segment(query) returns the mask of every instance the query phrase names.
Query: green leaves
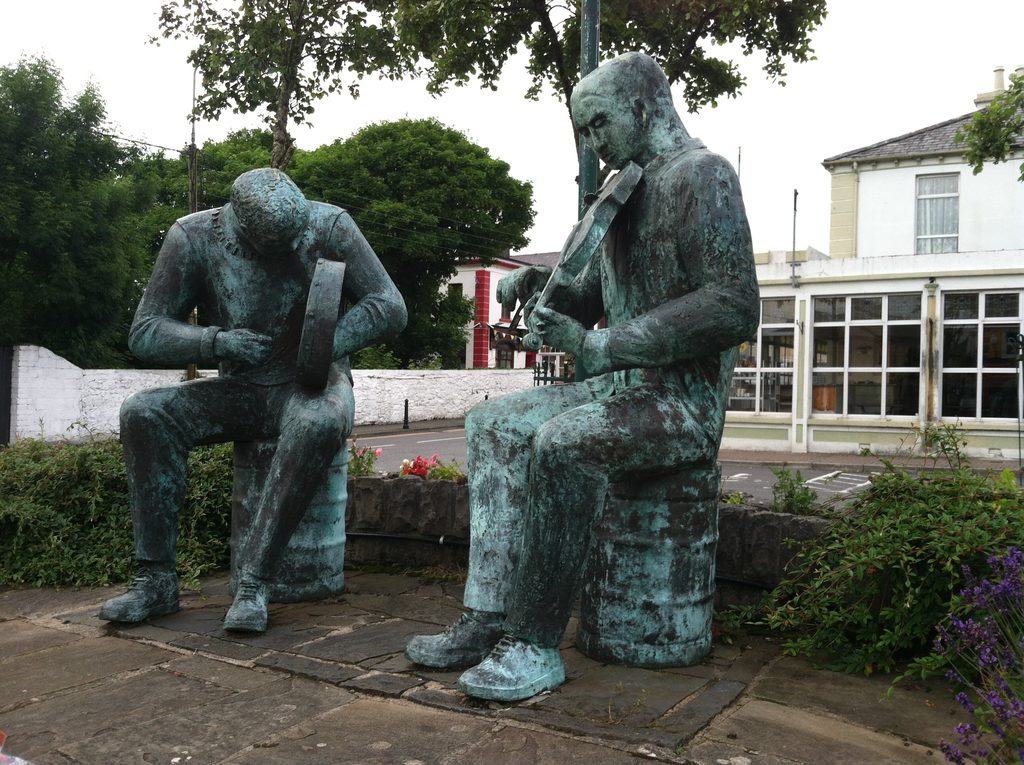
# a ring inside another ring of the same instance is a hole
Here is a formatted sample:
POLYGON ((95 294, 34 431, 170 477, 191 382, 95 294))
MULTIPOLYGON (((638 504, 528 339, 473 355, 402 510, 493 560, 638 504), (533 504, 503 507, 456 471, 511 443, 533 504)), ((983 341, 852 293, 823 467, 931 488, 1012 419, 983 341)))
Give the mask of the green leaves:
POLYGON ((60 73, 45 59, 24 59, 14 66, 0 68, 0 182, 5 190, 0 201, 0 305, 4 305, 4 321, 0 331, 0 346, 21 343, 41 344, 81 366, 123 366, 125 359, 124 330, 138 294, 137 285, 147 271, 145 242, 133 221, 149 200, 147 187, 137 184, 126 169, 134 154, 106 136, 104 104, 92 87, 72 99, 65 98, 60 73))
POLYGON ((475 260, 486 264, 527 243, 525 232, 533 222, 532 187, 509 176, 509 167, 457 131, 432 120, 402 120, 368 126, 348 139, 296 155, 292 176, 309 197, 336 204, 348 210, 379 257, 407 303, 410 320, 404 333, 386 344, 404 365, 437 353, 448 368, 464 365, 465 327, 472 315, 471 303, 461 296, 442 292, 441 288, 456 272, 458 263, 475 260))
MULTIPOLYGON (((981 172, 986 161, 997 163, 1005 161, 1008 154, 1024 145, 1024 75, 1011 75, 1009 87, 995 98, 988 106, 975 113, 969 123, 956 134, 955 141, 966 144, 966 159, 976 175, 981 172)), ((1020 167, 1020 180, 1024 182, 1024 162, 1020 167)))
MULTIPOLYGON (((722 0, 699 3, 686 0, 602 0, 600 21, 602 54, 606 58, 631 50, 643 50, 658 59, 672 82, 682 82, 691 111, 724 95, 735 96, 744 82, 733 59, 721 58, 723 45, 738 42, 745 56, 758 51, 765 56, 764 70, 771 79, 784 77, 786 61, 805 61, 812 57, 809 35, 821 24, 826 12, 826 0, 722 0)), ((579 76, 580 3, 506 0, 488 4, 467 0, 400 0, 394 19, 402 42, 416 49, 428 62, 429 90, 441 92, 450 84, 462 85, 476 77, 484 87, 494 88, 507 59, 523 44, 530 51, 528 70, 534 80, 527 97, 535 98, 546 84, 567 100, 579 76)))
POLYGON ((289 122, 303 123, 313 114, 316 100, 345 86, 354 98, 358 93, 358 78, 375 71, 394 78, 410 70, 412 61, 406 50, 398 45, 389 24, 394 4, 377 0, 247 0, 241 4, 219 0, 173 0, 163 4, 158 24, 162 38, 189 38, 196 41, 188 59, 202 76, 203 90, 195 107, 201 117, 214 120, 227 108, 242 114, 263 109, 265 122, 273 128, 274 142, 271 164, 284 169, 289 165, 294 147, 288 128, 289 122))
MULTIPOLYGON (((78 444, 23 440, 0 450, 0 539, 4 539, 4 554, 0 561, 0 585, 65 586, 104 585, 130 579, 134 572, 132 522, 128 504, 126 474, 120 445, 115 439, 98 439, 78 444)), ((231 444, 195 449, 190 456, 188 493, 179 526, 178 570, 187 581, 228 564, 229 554, 232 471, 231 444)))
POLYGON ((765 618, 770 627, 791 633, 785 649, 806 654, 823 648, 832 655, 834 668, 858 672, 890 671, 900 662, 929 652, 936 624, 949 612, 956 592, 963 586, 963 565, 980 570, 988 556, 1024 544, 1024 494, 1012 479, 984 476, 963 468, 928 471, 915 475, 887 463, 883 472, 873 477, 872 485, 831 522, 826 534, 803 549, 796 572, 770 594, 765 618))

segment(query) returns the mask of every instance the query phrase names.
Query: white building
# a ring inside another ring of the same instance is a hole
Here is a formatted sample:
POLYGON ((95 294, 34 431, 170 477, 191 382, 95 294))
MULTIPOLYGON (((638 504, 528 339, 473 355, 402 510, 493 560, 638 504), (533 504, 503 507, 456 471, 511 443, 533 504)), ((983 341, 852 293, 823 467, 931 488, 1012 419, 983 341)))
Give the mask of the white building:
MULTIPOLYGON (((728 446, 808 452, 855 452, 867 446, 882 453, 899 447, 914 428, 958 422, 968 436, 968 452, 978 456, 1018 457, 1018 412, 1022 395, 1017 341, 1024 328, 1024 183, 1017 181, 1024 140, 1008 163, 987 166, 974 176, 953 136, 971 118, 969 114, 823 161, 832 177, 830 256, 805 258, 795 268, 782 256, 759 257, 758 276, 762 298, 762 321, 757 337, 745 346, 732 388, 724 444, 728 446)), ((978 106, 987 102, 994 93, 979 96, 978 106)))

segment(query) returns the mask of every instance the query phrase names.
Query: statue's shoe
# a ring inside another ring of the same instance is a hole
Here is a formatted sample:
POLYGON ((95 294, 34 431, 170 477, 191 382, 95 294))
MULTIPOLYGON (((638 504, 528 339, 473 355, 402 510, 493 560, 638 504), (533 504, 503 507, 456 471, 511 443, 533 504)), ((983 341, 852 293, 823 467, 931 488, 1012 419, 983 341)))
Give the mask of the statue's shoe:
POLYGON ((266 631, 268 618, 268 588, 266 583, 254 577, 244 576, 240 578, 234 600, 224 619, 224 630, 252 633, 262 633, 266 631))
POLYGON ((541 648, 527 641, 506 635, 499 642, 484 661, 461 675, 456 686, 462 692, 473 697, 502 702, 514 702, 529 698, 537 694, 557 687, 565 681, 564 667, 558 648, 541 648))
POLYGON ((489 654, 503 634, 501 626, 504 620, 504 614, 473 611, 461 615, 459 619, 439 634, 415 636, 408 643, 405 652, 406 657, 414 663, 433 668, 448 669, 468 667, 479 663, 489 654))
POLYGON ((178 577, 174 571, 162 571, 143 567, 130 585, 126 593, 108 600, 103 604, 98 614, 99 618, 107 621, 127 623, 138 623, 152 617, 173 613, 179 610, 179 590, 178 577))

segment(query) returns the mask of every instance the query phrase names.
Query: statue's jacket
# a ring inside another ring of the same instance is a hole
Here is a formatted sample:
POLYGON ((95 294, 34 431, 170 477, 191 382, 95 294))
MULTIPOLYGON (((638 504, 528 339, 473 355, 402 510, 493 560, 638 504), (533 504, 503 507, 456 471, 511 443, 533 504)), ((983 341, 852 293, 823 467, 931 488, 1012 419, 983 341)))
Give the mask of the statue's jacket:
POLYGON ((697 421, 706 420, 713 432, 723 426, 725 392, 733 375, 737 345, 754 337, 759 315, 759 295, 749 229, 736 174, 726 161, 693 139, 684 148, 657 156, 645 166, 642 180, 613 224, 603 248, 573 283, 565 299, 565 311, 590 327, 604 315, 608 327, 588 332, 581 355, 590 374, 610 373, 612 391, 646 384, 683 403, 697 421))
POLYGON ((346 354, 403 329, 407 318, 404 301, 364 237, 346 211, 332 205, 310 202, 309 222, 292 253, 275 257, 257 255, 241 244, 226 220, 230 205, 180 218, 168 232, 130 330, 129 347, 140 359, 163 364, 213 363, 214 338, 219 330, 246 329, 272 337, 270 358, 257 366, 221 360, 219 374, 261 385, 274 385, 293 381, 307 297, 317 259, 325 258, 346 263, 343 293, 349 308, 341 318, 336 335, 336 365, 351 378, 346 354), (199 326, 187 322, 194 306, 198 308, 199 326))

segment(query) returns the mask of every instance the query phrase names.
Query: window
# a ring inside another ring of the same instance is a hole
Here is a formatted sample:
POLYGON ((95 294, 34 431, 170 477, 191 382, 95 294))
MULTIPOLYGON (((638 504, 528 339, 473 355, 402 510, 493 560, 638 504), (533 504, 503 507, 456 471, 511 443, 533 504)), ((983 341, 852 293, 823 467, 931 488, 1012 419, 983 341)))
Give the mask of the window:
POLYGON ((499 343, 496 347, 496 368, 501 369, 512 369, 514 365, 514 347, 506 343, 499 343))
POLYGON ((958 187, 959 177, 956 173, 943 175, 919 175, 916 180, 916 254, 925 254, 958 252, 958 230, 959 204, 958 187))
POLYGON ((761 324, 754 338, 740 346, 740 353, 729 394, 728 409, 732 411, 761 413, 770 412, 792 412, 795 303, 794 298, 772 298, 761 300, 761 324))
POLYGON ((1017 339, 1022 331, 1022 308, 1024 293, 1016 290, 1006 292, 945 294, 943 300, 941 404, 941 416, 951 418, 1017 418, 1020 393, 1017 373, 1018 359, 1017 339))
POLYGON ((815 298, 813 302, 811 411, 815 413, 831 413, 849 415, 874 415, 913 416, 918 413, 921 372, 921 296, 917 294, 815 298))

